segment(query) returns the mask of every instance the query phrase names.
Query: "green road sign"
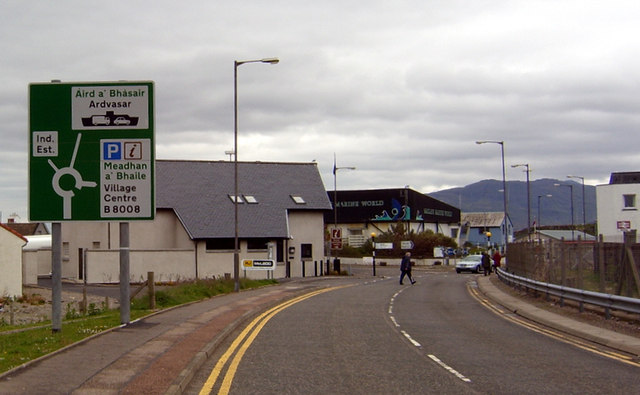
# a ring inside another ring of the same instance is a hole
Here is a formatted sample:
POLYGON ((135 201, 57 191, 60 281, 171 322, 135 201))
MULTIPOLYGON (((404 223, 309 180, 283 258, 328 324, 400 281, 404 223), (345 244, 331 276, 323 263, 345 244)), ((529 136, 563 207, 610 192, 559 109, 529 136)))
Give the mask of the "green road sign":
POLYGON ((31 83, 29 87, 29 215, 30 221, 115 221, 148 220, 155 218, 155 162, 153 81, 131 82, 55 83, 31 83))

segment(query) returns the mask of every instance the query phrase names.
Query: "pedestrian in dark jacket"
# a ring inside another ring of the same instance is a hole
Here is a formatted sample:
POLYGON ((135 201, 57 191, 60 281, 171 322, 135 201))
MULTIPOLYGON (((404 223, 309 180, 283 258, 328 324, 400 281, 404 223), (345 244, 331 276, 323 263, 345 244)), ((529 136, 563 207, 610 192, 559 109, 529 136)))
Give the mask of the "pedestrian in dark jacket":
POLYGON ((402 286, 405 275, 408 277, 411 282, 413 285, 416 281, 412 279, 411 272, 411 265, 410 256, 411 256, 410 252, 406 252, 403 258, 402 259, 400 267, 401 271, 400 281, 399 281, 402 286))
POLYGON ((486 252, 482 252, 482 256, 481 260, 483 268, 484 273, 484 277, 490 274, 491 268, 491 260, 488 253, 485 251, 486 252))

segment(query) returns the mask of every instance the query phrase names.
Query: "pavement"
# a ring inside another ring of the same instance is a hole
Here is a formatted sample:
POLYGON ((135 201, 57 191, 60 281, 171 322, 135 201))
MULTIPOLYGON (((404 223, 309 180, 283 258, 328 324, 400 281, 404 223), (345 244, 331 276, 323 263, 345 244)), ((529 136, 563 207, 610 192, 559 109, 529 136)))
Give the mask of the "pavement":
MULTIPOLYGON (((99 334, 0 375, 0 394, 180 394, 186 389, 193 376, 220 344, 238 328, 268 308, 303 293, 345 281, 348 277, 319 277, 313 278, 286 280, 277 285, 220 296, 176 308, 168 309, 131 323, 99 334)), ((478 288, 487 298, 516 314, 539 323, 612 348, 640 356, 640 339, 599 328, 543 310, 503 292, 490 281, 489 277, 476 276, 478 288)), ((397 277, 397 268, 380 268, 378 275, 385 276, 384 270, 393 270, 391 276, 397 277)))

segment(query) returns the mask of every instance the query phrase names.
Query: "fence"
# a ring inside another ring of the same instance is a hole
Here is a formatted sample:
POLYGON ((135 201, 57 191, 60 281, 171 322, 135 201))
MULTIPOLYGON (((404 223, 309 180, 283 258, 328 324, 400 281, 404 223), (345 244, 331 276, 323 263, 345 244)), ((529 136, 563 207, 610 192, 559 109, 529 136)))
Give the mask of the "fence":
POLYGON ((594 292, 551 284, 533 280, 508 273, 498 268, 497 273, 500 279, 504 282, 517 287, 521 287, 557 297, 560 301, 560 306, 564 305, 564 300, 566 299, 578 302, 580 311, 583 312, 585 303, 605 308, 605 315, 608 320, 611 316, 611 310, 616 310, 629 313, 640 314, 640 299, 601 293, 594 292))
POLYGON ((625 243, 604 243, 601 235, 598 241, 585 241, 579 239, 575 241, 559 240, 544 240, 509 244, 507 263, 508 272, 537 281, 585 290, 630 297, 640 297, 640 279, 638 275, 640 259, 640 244, 636 243, 635 231, 625 234, 625 243))

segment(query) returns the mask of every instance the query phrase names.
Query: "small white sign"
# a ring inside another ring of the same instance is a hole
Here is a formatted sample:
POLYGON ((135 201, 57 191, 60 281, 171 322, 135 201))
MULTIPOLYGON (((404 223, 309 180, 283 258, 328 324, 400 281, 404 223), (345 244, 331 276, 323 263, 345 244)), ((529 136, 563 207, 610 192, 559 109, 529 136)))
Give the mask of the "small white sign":
POLYGON ((414 248, 414 244, 413 241, 409 240, 407 241, 401 241, 401 249, 412 249, 414 248))
POLYGON ((393 243, 391 242, 384 242, 382 243, 375 243, 374 248, 377 249, 393 249, 393 243))
POLYGON ((149 129, 149 93, 148 86, 124 85, 122 86, 75 86, 71 89, 72 115, 72 130, 106 130, 129 129, 149 129))
POLYGON ((275 270, 275 261, 270 259, 255 259, 251 260, 246 258, 243 262, 243 269, 248 270, 275 270))
POLYGON ((101 218, 133 217, 151 217, 152 197, 151 172, 152 165, 151 160, 150 139, 101 139, 100 143, 101 155, 101 218))
POLYGON ((33 148, 32 157, 58 157, 58 131, 34 131, 33 134, 33 148))
POLYGON ((627 230, 631 228, 631 225, 630 221, 626 220, 627 221, 617 221, 617 229, 622 230, 627 230))

